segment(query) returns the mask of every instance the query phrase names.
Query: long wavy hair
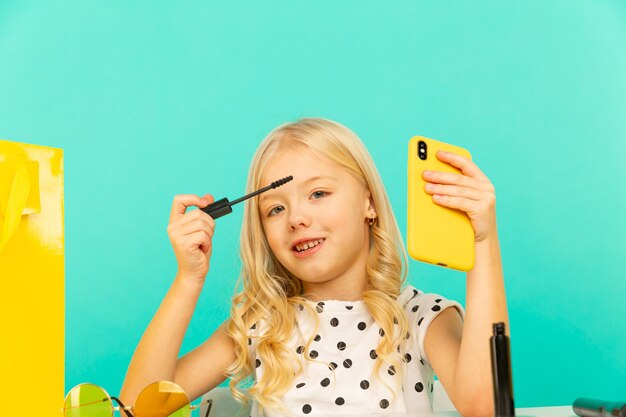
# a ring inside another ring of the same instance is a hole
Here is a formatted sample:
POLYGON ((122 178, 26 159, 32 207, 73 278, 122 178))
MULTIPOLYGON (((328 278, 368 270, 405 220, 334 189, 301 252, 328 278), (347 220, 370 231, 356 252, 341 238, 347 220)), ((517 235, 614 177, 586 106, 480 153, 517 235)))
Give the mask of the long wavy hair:
MULTIPOLYGON (((226 331, 234 342, 237 359, 226 372, 230 379, 230 388, 234 397, 246 403, 252 396, 262 408, 285 410, 281 397, 289 388, 293 380, 303 369, 294 351, 287 346, 296 325, 295 307, 303 306, 315 317, 315 313, 304 298, 302 282, 282 265, 273 254, 265 237, 258 206, 258 197, 245 202, 240 242, 241 272, 236 286, 226 331), (256 354, 264 365, 264 371, 260 379, 255 379, 255 359, 249 352, 253 328, 255 328, 256 354), (263 331, 256 327, 259 322, 264 322, 263 331)), ((378 216, 370 229, 369 250, 367 261, 367 284, 363 299, 367 309, 385 333, 375 351, 379 354, 372 374, 375 379, 382 364, 392 364, 402 378, 400 346, 407 336, 408 320, 403 309, 396 301, 405 282, 407 260, 401 234, 379 174, 370 155, 356 134, 340 123, 318 118, 306 118, 278 126, 260 144, 252 160, 247 181, 247 193, 266 185, 258 183, 266 166, 279 152, 296 147, 303 147, 344 167, 369 189, 378 216)), ((305 343, 304 360, 313 360, 308 354, 315 330, 305 343)), ((395 390, 385 384, 395 396, 395 390)))

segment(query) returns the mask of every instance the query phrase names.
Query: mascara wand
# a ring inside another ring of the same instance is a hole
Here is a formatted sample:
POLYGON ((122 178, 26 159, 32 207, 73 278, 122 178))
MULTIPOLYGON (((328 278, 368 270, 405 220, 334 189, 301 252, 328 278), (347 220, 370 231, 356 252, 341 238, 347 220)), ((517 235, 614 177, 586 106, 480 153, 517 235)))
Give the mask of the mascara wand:
POLYGON ((232 212, 232 206, 245 200, 271 189, 279 187, 292 180, 294 176, 289 176, 273 182, 269 185, 231 202, 226 198, 221 199, 211 204, 204 208, 199 209, 208 214, 214 219, 216 219, 232 212))

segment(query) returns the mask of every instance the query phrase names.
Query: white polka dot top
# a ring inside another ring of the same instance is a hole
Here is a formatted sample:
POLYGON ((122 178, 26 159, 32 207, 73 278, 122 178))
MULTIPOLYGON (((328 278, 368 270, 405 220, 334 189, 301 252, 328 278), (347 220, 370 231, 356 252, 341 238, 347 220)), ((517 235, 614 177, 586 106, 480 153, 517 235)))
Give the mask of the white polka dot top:
MULTIPOLYGON (((409 321, 409 337, 400 351, 404 358, 402 382, 393 368, 383 364, 379 372, 379 380, 371 377, 377 355, 375 349, 379 343, 381 330, 367 310, 364 301, 343 301, 331 300, 309 304, 318 312, 319 326, 310 348, 310 356, 323 363, 309 361, 302 358, 303 372, 295 377, 290 388, 281 399, 294 416, 312 416, 415 413, 421 411, 432 411, 433 371, 424 350, 425 335, 431 322, 440 312, 449 307, 456 307, 463 319, 464 311, 460 304, 435 294, 426 294, 409 285, 398 297, 398 302, 405 308, 409 321), (395 398, 390 390, 380 380, 384 381, 389 387, 397 387, 401 381, 401 388, 395 398)), ((297 329, 289 344, 300 356, 304 350, 303 343, 313 332, 315 324, 307 310, 296 309, 297 329)), ((253 401, 251 417, 282 417, 286 415, 273 410, 266 410, 260 415, 257 404, 253 401)), ((256 379, 263 374, 263 363, 257 357, 256 362, 256 379)), ((252 357, 256 358, 255 347, 254 342, 250 347, 252 357)))

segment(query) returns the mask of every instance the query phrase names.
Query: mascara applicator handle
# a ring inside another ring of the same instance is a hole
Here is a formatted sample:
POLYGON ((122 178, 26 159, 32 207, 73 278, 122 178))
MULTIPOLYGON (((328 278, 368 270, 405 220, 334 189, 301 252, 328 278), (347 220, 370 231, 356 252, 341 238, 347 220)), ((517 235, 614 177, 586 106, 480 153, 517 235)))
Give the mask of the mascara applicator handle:
POLYGON ((232 206, 273 188, 279 187, 293 179, 293 176, 289 176, 273 182, 269 185, 244 196, 231 202, 226 198, 221 199, 204 208, 199 209, 208 214, 214 219, 216 219, 225 215, 232 213, 232 206))
POLYGON ((223 198, 211 204, 204 208, 199 209, 203 211, 208 214, 214 219, 216 219, 225 215, 232 213, 232 208, 228 199, 229 198, 223 198))

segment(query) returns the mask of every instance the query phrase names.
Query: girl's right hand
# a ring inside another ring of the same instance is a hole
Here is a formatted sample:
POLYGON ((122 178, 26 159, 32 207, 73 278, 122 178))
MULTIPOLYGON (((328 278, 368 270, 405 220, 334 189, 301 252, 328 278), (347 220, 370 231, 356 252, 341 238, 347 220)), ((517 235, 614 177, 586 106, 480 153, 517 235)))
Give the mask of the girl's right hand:
POLYGON ((214 201, 213 195, 207 194, 203 197, 191 194, 182 194, 174 197, 167 233, 172 244, 178 264, 178 275, 203 283, 208 272, 212 248, 212 240, 216 221, 210 216, 201 210, 194 210, 186 212, 187 208, 192 206, 204 208, 214 201))

